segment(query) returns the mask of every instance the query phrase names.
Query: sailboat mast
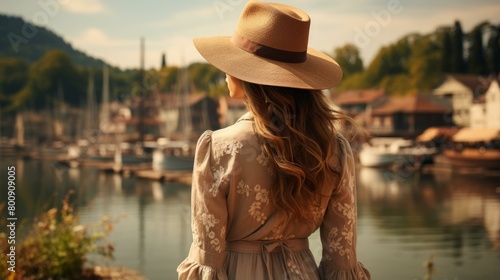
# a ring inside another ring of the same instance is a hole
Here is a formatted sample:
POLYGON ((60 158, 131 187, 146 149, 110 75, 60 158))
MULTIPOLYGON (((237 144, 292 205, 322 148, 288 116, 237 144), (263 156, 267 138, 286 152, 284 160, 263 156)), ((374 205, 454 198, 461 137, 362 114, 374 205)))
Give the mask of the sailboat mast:
POLYGON ((104 62, 103 67, 103 85, 102 92, 103 92, 100 121, 100 129, 105 132, 109 125, 109 120, 110 116, 109 109, 109 70, 108 66, 104 62))
POLYGON ((184 131, 186 138, 189 138, 189 135, 192 130, 192 124, 190 108, 189 97, 190 93, 189 86, 188 67, 186 65, 183 71, 182 84, 183 91, 182 89, 183 109, 183 118, 185 122, 184 125, 184 131))
POLYGON ((86 119, 85 128, 89 133, 95 126, 95 101, 94 90, 94 86, 93 73, 91 68, 89 71, 89 76, 87 92, 87 106, 86 119))
POLYGON ((139 97, 138 112, 138 120, 136 130, 139 135, 138 144, 142 146, 144 139, 144 102, 147 94, 146 89, 143 85, 144 79, 144 64, 145 46, 144 39, 145 38, 141 37, 140 42, 140 64, 139 77, 141 86, 140 87, 139 97))

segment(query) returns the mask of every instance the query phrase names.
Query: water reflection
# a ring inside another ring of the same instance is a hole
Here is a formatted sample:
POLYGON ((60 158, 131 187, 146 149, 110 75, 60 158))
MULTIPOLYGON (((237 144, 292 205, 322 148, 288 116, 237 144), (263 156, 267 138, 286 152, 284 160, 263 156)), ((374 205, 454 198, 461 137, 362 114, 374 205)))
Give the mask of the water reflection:
MULTIPOLYGON (((500 272, 500 185, 498 177, 483 178, 476 175, 459 175, 451 173, 424 174, 417 172, 397 172, 366 168, 358 169, 358 256, 371 271, 374 279, 421 279, 424 271, 421 264, 431 256, 435 258, 438 274, 435 279, 496 279, 500 272)), ((176 267, 187 254, 191 241, 190 214, 190 188, 184 185, 151 181, 100 172, 92 169, 66 169, 47 161, 25 160, 0 161, 0 168, 5 171, 7 165, 16 165, 18 172, 17 202, 19 206, 19 217, 30 218, 44 210, 57 205, 69 189, 76 192, 73 198, 84 224, 93 224, 105 215, 115 222, 113 230, 109 237, 116 247, 115 260, 109 264, 139 270, 149 279, 176 279, 176 267)), ((321 253, 321 245, 317 232, 310 240, 311 250, 318 259, 321 253)))
MULTIPOLYGON (((385 262, 406 264, 411 272, 413 264, 413 273, 392 273, 390 278, 388 273, 382 271, 383 263, 375 259, 381 257, 369 252, 362 252, 374 265, 374 274, 382 279, 413 279, 417 277, 418 260, 422 261, 435 254, 442 275, 446 275, 450 279, 461 276, 455 279, 494 279, 500 272, 498 261, 500 257, 500 198, 498 177, 483 177, 475 175, 461 175, 449 173, 424 174, 417 172, 402 174, 387 170, 364 168, 358 170, 358 190, 359 208, 361 223, 366 220, 373 224, 373 229, 377 238, 378 245, 370 244, 363 245, 374 251, 385 250, 385 262)), ((363 225, 359 229, 362 233, 360 237, 363 243, 363 225)))

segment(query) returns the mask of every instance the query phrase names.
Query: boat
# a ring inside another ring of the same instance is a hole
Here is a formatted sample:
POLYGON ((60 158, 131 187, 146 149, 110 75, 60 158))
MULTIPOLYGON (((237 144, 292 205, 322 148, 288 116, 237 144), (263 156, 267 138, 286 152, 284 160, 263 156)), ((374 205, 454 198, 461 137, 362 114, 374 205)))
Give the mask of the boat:
POLYGON ((185 140, 171 141, 161 137, 158 141, 158 148, 153 152, 152 159, 152 165, 154 170, 165 170, 188 171, 193 169, 195 145, 193 141, 185 140))
POLYGON ((500 170, 500 128, 463 128, 452 137, 451 141, 443 153, 451 166, 462 168, 479 168, 500 170))
MULTIPOLYGON (((199 135, 193 129, 193 123, 189 99, 189 82, 188 78, 187 67, 182 67, 178 83, 180 88, 178 92, 174 93, 174 102, 161 110, 165 124, 164 129, 166 137, 161 137, 157 139, 157 147, 153 152, 153 170, 160 170, 192 171, 193 167, 196 142, 199 135)), ((206 118, 206 112, 202 112, 202 118, 206 118)))
POLYGON ((361 165, 367 167, 381 167, 402 166, 419 166, 429 161, 438 153, 438 149, 435 147, 427 147, 423 145, 418 145, 412 140, 400 138, 381 137, 377 138, 373 138, 369 143, 364 143, 359 153, 359 160, 361 165))

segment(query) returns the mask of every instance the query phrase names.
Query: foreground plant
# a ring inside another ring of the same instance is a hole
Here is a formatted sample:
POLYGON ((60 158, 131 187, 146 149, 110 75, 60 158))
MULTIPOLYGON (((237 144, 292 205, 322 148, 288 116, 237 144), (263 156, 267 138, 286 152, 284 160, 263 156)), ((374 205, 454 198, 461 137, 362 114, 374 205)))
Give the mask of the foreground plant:
MULTIPOLYGON (((113 228, 107 217, 103 217, 101 222, 91 227, 79 224, 79 218, 74 214, 74 209, 68 202, 69 196, 65 197, 61 210, 53 208, 44 213, 39 217, 35 219, 33 224, 19 245, 16 246, 16 272, 12 273, 0 266, 0 275, 2 279, 80 279, 86 262, 86 254, 93 252, 108 258, 113 258, 114 247, 104 239, 113 228)), ((8 248, 6 236, 2 233, 0 239, 2 258, 6 255, 3 251, 8 248)))

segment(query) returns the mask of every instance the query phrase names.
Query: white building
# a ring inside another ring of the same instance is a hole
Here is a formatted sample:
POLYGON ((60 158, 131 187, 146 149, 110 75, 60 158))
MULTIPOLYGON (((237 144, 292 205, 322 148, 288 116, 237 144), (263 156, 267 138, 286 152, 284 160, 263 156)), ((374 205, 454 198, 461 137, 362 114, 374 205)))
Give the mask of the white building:
POLYGON ((455 125, 460 126, 469 127, 473 125, 471 121, 477 122, 478 120, 471 118, 471 111, 478 112, 483 110, 479 108, 472 109, 474 102, 484 94, 489 84, 487 78, 475 75, 457 74, 449 74, 440 86, 433 91, 434 94, 450 101, 453 112, 453 121, 455 125))
POLYGON ((491 82, 491 83, 485 95, 486 119, 486 127, 493 128, 500 128, 500 88, 498 79, 491 82))
POLYGON ((484 96, 478 99, 476 103, 471 106, 470 115, 471 119, 470 123, 470 127, 477 128, 500 128, 500 89, 499 84, 497 80, 493 80, 487 90, 484 96))

